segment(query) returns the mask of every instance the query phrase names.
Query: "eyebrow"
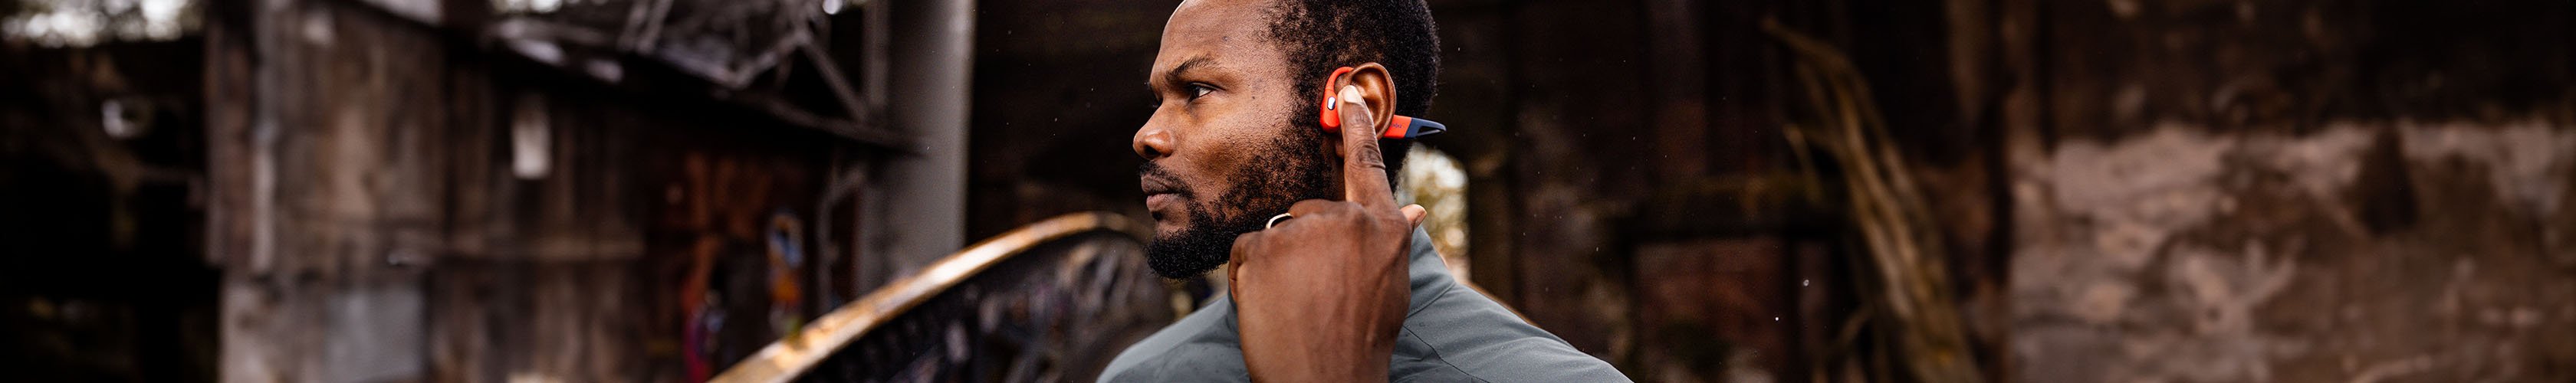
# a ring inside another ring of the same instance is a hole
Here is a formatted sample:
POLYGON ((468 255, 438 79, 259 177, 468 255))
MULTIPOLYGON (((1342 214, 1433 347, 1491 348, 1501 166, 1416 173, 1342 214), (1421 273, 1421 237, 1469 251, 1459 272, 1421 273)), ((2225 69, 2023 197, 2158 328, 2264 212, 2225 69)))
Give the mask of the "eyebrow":
POLYGON ((1189 72, 1201 67, 1214 67, 1213 60, 1203 56, 1201 57, 1196 57, 1186 60, 1181 63, 1176 65, 1171 70, 1164 72, 1163 79, 1166 84, 1178 84, 1183 83, 1188 76, 1189 72))

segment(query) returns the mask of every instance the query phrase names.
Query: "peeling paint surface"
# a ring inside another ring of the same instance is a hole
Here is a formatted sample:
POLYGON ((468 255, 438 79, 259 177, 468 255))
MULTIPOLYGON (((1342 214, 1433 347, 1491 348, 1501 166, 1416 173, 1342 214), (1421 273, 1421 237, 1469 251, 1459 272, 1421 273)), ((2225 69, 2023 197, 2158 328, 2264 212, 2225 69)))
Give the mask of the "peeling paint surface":
POLYGON ((2125 382, 2401 381, 2565 381, 2576 377, 2576 330, 2576 266, 2565 261, 2549 222, 2564 222, 2576 133, 2547 123, 2395 123, 2337 123, 2301 133, 2232 133, 2186 124, 2159 124, 2151 131, 2105 142, 2076 139, 2056 143, 2042 163, 2014 165, 2015 249, 2011 262, 2012 336, 2009 345, 2015 380, 2125 382))

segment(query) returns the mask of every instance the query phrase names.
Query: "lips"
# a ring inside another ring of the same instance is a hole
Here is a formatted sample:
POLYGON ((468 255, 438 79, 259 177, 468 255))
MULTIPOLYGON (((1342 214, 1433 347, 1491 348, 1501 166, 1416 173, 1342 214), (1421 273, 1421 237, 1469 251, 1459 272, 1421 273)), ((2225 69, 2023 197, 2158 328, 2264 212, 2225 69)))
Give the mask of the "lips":
POLYGON ((1141 178, 1142 190, 1146 195, 1169 194, 1177 194, 1179 188, 1173 182, 1157 177, 1147 176, 1141 178))
POLYGON ((1185 195, 1179 183, 1160 173, 1158 168, 1144 172, 1140 176, 1141 189, 1146 195, 1145 203, 1147 208, 1158 216, 1175 211, 1169 210, 1185 195))
POLYGON ((1139 165, 1138 174, 1141 189, 1146 196, 1145 201, 1146 208, 1159 223, 1172 224, 1175 217, 1185 216, 1184 202, 1189 194, 1186 184, 1179 182, 1176 176, 1153 161, 1147 161, 1139 165))

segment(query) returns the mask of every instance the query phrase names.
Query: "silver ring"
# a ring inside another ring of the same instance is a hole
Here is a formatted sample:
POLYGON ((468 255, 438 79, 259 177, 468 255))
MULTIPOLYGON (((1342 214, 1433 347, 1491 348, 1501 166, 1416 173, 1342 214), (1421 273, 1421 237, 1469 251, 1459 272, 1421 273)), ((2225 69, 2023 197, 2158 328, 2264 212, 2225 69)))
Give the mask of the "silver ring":
POLYGON ((1279 223, 1288 219, 1293 218, 1293 215, 1287 213, 1283 213, 1270 218, 1265 225, 1265 229, 1274 227, 1279 223))

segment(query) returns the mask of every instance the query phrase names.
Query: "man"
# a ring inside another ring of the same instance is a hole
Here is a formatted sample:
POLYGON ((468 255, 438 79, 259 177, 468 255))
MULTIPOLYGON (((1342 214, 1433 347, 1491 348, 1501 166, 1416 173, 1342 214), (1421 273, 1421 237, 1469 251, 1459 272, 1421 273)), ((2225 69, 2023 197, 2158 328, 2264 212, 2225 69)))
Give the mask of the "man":
POLYGON ((1147 160, 1139 174, 1158 233, 1148 252, 1149 264, 1165 277, 1184 278, 1228 265, 1229 294, 1120 353, 1099 378, 1105 382, 1273 381, 1278 382, 1446 381, 1626 381, 1615 369, 1518 318, 1503 306, 1451 279, 1418 223, 1425 212, 1420 206, 1395 207, 1389 175, 1411 138, 1379 140, 1386 123, 1426 112, 1439 66, 1433 22, 1422 0, 1189 0, 1179 5, 1167 23, 1148 84, 1159 100, 1154 115, 1133 137, 1132 149, 1147 160), (1337 118, 1339 133, 1324 133, 1320 121, 1337 118))

